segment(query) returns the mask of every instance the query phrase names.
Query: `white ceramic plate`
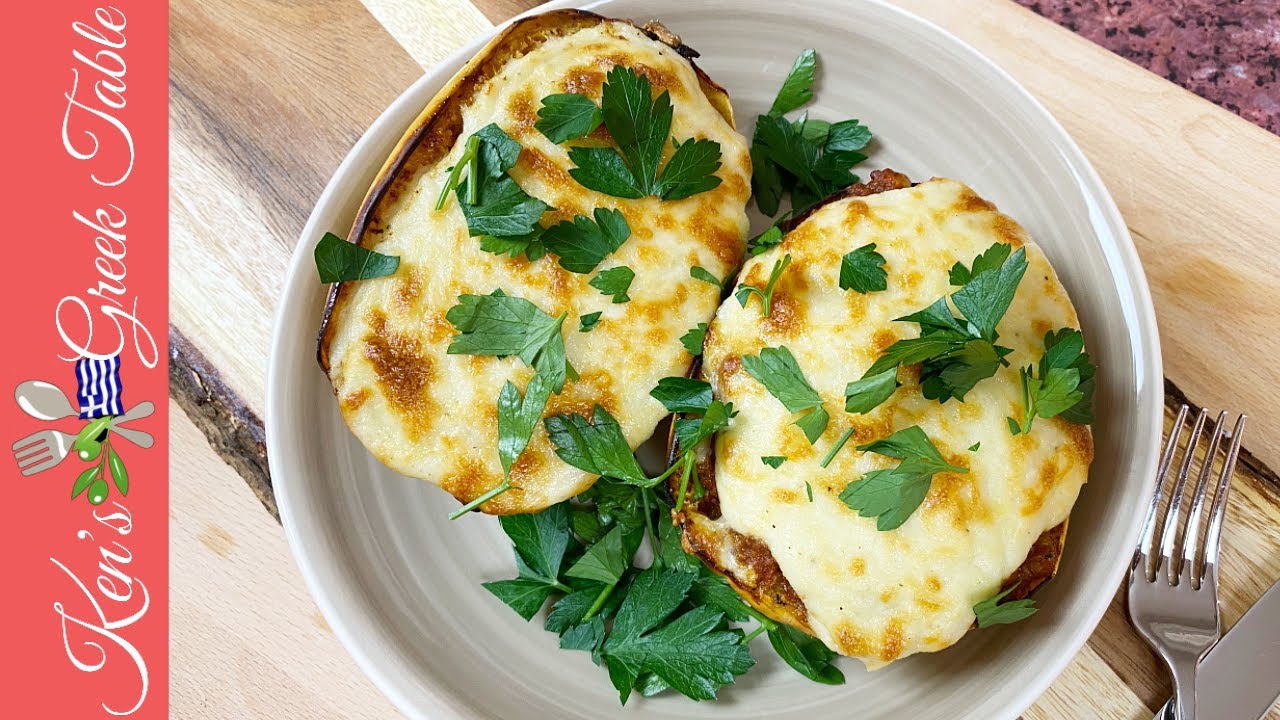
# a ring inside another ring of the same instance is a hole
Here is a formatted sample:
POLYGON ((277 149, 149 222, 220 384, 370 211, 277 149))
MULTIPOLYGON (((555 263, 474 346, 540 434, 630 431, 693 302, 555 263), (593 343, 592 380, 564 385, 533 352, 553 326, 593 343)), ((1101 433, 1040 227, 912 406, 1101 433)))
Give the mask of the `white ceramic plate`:
POLYGON ((377 685, 409 716, 425 718, 805 718, 883 718, 1000 720, 1015 717, 1035 700, 1081 647, 1110 602, 1132 552, 1160 438, 1162 385, 1156 328, 1146 282, 1124 223, 1095 173, 1063 129, 1006 74, 951 35, 899 10, 871 1, 814 0, 785 4, 767 0, 615 0, 585 6, 608 16, 659 19, 703 55, 698 64, 729 91, 745 133, 770 101, 797 52, 817 47, 822 65, 811 115, 826 119, 861 118, 879 140, 865 169, 890 166, 918 180, 937 175, 960 178, 1025 225, 1052 260, 1076 304, 1099 374, 1095 465, 1074 512, 1061 574, 1036 595, 1042 611, 1018 625, 971 633, 953 649, 907 659, 873 674, 845 660, 846 684, 835 688, 813 684, 786 668, 761 640, 757 667, 712 702, 695 703, 681 697, 634 698, 622 709, 605 673, 583 653, 562 652, 538 618, 527 624, 480 587, 480 582, 513 576, 510 546, 492 517, 473 515, 451 523, 445 516, 457 503, 432 485, 394 475, 369 455, 347 430, 315 357, 315 340, 326 289, 316 281, 311 249, 325 230, 345 232, 372 178, 406 127, 442 84, 489 38, 480 38, 416 82, 377 120, 344 161, 317 204, 294 255, 276 323, 268 381, 267 435, 270 467, 286 532, 310 589, 338 636, 377 685))

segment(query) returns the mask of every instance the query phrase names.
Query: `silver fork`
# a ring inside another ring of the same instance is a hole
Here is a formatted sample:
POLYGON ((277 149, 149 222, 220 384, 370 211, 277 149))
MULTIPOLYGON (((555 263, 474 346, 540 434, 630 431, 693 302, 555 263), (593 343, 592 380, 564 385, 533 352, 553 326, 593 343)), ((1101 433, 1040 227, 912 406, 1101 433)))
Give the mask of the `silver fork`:
POLYGON ((1217 564, 1230 481, 1237 459, 1246 416, 1240 415, 1229 435, 1225 432, 1227 414, 1224 410, 1216 420, 1191 498, 1183 535, 1179 537, 1178 530, 1188 480, 1209 414, 1202 409, 1193 425, 1162 522, 1158 522, 1158 510, 1170 476, 1169 471, 1186 423, 1188 408, 1184 404, 1177 414, 1159 465, 1155 490, 1146 517, 1141 541, 1133 559, 1128 588, 1129 615, 1134 626, 1169 667, 1175 686, 1175 720, 1195 720, 1195 673, 1198 662, 1221 636, 1217 598, 1217 564), (1212 470, 1224 437, 1231 441, 1219 473, 1205 538, 1200 538, 1201 519, 1212 470), (1159 548, 1155 546, 1158 523, 1162 528, 1159 548))

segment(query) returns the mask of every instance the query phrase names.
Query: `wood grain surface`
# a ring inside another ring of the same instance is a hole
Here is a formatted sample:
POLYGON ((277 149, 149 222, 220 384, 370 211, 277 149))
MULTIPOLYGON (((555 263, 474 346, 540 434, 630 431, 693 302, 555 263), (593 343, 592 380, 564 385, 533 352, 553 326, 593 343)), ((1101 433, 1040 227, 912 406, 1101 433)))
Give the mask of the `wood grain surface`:
MULTIPOLYGON (((399 716, 339 645, 307 593, 275 517, 260 428, 270 327, 288 258, 316 198, 345 153, 379 113, 419 75, 472 37, 536 3, 514 0, 330 0, 301 3, 249 0, 220 3, 172 0, 171 53, 172 443, 172 715, 179 718, 389 718, 399 716)), ((899 0, 899 4, 945 27, 995 60, 1049 107, 1091 158, 1121 208, 1148 273, 1161 327, 1169 401, 1245 410, 1253 418, 1228 515, 1221 580, 1224 624, 1233 623, 1280 574, 1280 481, 1270 467, 1280 466, 1280 339, 1270 328, 1280 313, 1279 205, 1272 194, 1280 185, 1280 139, 1005 0, 899 0)), ((1170 680, 1126 621, 1119 593, 1088 644, 1025 718, 1144 719, 1169 696, 1170 680)))

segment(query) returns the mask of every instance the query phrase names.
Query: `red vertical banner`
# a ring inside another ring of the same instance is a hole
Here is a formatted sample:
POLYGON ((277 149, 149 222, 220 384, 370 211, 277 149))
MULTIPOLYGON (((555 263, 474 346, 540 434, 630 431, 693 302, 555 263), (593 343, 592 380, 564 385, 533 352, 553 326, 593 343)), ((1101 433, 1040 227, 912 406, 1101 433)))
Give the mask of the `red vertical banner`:
POLYGON ((8 516, 0 527, 8 570, 0 602, 7 631, 1 717, 23 718, 166 717, 168 697, 167 268, 167 8, 164 2, 17 2, 7 10, 12 34, 3 51, 11 82, 3 124, 6 257, 0 289, 4 308, 0 368, 0 468, 8 516))

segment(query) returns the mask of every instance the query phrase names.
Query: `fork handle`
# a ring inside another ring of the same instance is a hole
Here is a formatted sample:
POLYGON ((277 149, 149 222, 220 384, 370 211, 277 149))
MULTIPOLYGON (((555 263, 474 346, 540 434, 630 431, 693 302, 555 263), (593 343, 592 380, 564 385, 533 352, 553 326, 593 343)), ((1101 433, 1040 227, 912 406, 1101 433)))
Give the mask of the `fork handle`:
POLYGON ((1195 674, 1198 661, 1192 660, 1167 661, 1173 678, 1175 691, 1174 695, 1175 699, 1173 716, 1174 720, 1196 720, 1196 710, 1195 674))

